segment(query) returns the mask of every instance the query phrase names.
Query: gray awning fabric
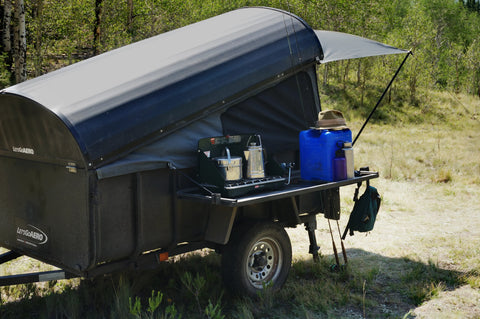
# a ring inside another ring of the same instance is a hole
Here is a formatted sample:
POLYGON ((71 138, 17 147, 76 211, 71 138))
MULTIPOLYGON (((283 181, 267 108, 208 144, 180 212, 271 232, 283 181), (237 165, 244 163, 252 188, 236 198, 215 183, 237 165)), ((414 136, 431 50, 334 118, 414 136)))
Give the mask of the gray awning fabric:
POLYGON ((376 41, 353 35, 339 32, 331 31, 315 30, 315 33, 321 44, 323 52, 323 59, 319 62, 325 63, 342 60, 352 59, 365 57, 385 55, 406 53, 410 52, 407 50, 399 49, 376 41))

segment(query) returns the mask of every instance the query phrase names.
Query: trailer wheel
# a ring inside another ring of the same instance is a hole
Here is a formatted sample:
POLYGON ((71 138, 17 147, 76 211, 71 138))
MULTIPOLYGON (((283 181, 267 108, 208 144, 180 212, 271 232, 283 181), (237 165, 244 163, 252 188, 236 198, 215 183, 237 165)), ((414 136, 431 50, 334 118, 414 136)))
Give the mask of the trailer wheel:
POLYGON ((290 239, 284 228, 272 222, 261 222, 244 224, 236 228, 234 228, 229 242, 225 247, 222 257, 222 273, 225 284, 230 290, 236 294, 246 294, 254 297, 266 287, 271 287, 276 290, 282 287, 286 280, 291 266, 292 255, 290 239))

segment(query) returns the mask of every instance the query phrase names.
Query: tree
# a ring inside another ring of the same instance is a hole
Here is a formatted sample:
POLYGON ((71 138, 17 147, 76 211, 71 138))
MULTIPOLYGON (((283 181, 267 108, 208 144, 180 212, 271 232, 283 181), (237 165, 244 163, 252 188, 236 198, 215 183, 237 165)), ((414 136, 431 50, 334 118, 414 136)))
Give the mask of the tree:
POLYGON ((34 76, 40 76, 42 73, 42 66, 44 59, 44 55, 42 51, 44 26, 43 27, 44 16, 43 12, 44 4, 44 0, 33 0, 31 4, 31 19, 29 27, 31 35, 31 40, 30 40, 33 45, 33 51, 34 53, 31 60, 33 60, 33 70, 34 76))
POLYGON ((480 14, 480 1, 478 0, 462 0, 462 2, 465 6, 467 8, 472 11, 474 11, 480 14))
POLYGON ((3 56, 3 60, 6 71, 10 74, 9 79, 4 79, 6 80, 4 84, 6 85, 10 82, 14 82, 14 77, 12 76, 13 72, 13 60, 11 34, 11 27, 12 9, 13 11, 12 4, 12 0, 4 0, 2 28, 3 32, 2 37, 2 46, 4 54, 3 56))
POLYGON ((468 81, 470 84, 469 93, 476 94, 480 98, 480 40, 476 39, 471 45, 466 53, 467 67, 469 70, 470 77, 469 77, 468 81))
POLYGON ((103 0, 95 0, 95 9, 94 7, 95 15, 94 31, 93 34, 94 34, 93 39, 93 54, 96 55, 100 53, 101 28, 102 18, 102 12, 103 0))
POLYGON ((134 33, 133 32, 133 17, 134 7, 133 0, 127 0, 127 29, 130 34, 134 33))
POLYGON ((12 5, 12 1, 10 0, 5 0, 4 2, 3 13, 3 21, 2 26, 3 32, 2 39, 3 51, 8 52, 10 52, 11 48, 11 27, 12 5))
POLYGON ((27 56, 26 30, 25 19, 25 11, 24 0, 15 0, 15 10, 14 15, 15 19, 14 48, 15 74, 16 83, 24 82, 27 78, 26 58, 27 56))
POLYGON ((2 21, 3 32, 2 37, 2 44, 4 55, 2 59, 8 72, 10 72, 11 82, 19 83, 27 79, 27 70, 26 63, 27 51, 26 32, 25 11, 24 0, 15 0, 13 3, 12 0, 5 0, 4 3, 2 21))

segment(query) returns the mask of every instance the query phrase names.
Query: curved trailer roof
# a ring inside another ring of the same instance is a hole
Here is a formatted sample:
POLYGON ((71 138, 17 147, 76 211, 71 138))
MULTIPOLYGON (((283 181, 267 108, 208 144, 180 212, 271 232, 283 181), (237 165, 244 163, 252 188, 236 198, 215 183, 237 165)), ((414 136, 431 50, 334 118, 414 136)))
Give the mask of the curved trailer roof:
POLYGON ((2 95, 14 95, 22 100, 19 104, 42 107, 56 115, 67 126, 89 166, 98 167, 193 122, 276 83, 280 79, 306 66, 322 60, 328 61, 372 55, 401 53, 407 52, 358 37, 352 42, 364 50, 344 50, 349 43, 350 35, 320 31, 315 32, 301 19, 290 13, 270 8, 244 8, 230 12, 108 52, 3 90, 0 96, 0 107, 2 107, 2 95))
POLYGON ((260 8, 248 8, 234 11, 135 43, 86 60, 6 89, 3 93, 18 94, 38 103, 55 113, 67 124, 89 162, 100 162, 113 154, 131 149, 137 145, 154 139, 198 116, 209 108, 221 106, 236 98, 244 92, 255 88, 296 67, 313 62, 316 57, 321 56, 321 48, 313 31, 301 19, 282 11, 260 8))

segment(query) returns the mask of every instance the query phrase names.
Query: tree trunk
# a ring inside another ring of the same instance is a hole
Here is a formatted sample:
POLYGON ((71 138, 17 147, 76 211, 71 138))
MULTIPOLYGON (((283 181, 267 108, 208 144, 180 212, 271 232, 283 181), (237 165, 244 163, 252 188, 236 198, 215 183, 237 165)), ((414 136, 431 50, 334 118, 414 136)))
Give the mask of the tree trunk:
POLYGON ((324 69, 323 80, 323 84, 325 87, 328 83, 328 64, 324 64, 324 69))
POLYGON ((346 90, 346 86, 349 73, 350 65, 350 60, 345 61, 345 65, 346 64, 344 68, 343 79, 343 90, 346 90))
POLYGON ((3 50, 6 54, 5 65, 10 74, 10 83, 14 83, 15 79, 13 68, 13 62, 12 41, 11 37, 12 31, 11 32, 12 9, 12 0, 5 0, 4 3, 3 19, 2 24, 3 33, 2 36, 2 44, 3 50))
POLYGON ((3 21, 2 25, 3 31, 2 39, 3 51, 6 52, 10 52, 11 50, 11 23, 12 5, 12 1, 10 0, 5 0, 4 3, 3 21))
POLYGON ((416 101, 416 95, 417 81, 417 77, 416 73, 413 73, 410 78, 409 80, 410 94, 410 102, 411 104, 416 106, 417 102, 416 101))
POLYGON ((360 60, 358 61, 357 76, 357 86, 360 86, 361 84, 361 70, 362 64, 360 60))
POLYGON ((133 9, 134 5, 133 4, 133 0, 127 0, 127 29, 130 35, 131 34, 133 33, 133 9))
POLYGON ((38 76, 42 74, 43 55, 42 52, 42 41, 43 19, 43 8, 44 0, 36 0, 33 9, 33 17, 37 26, 34 36, 34 50, 35 54, 33 58, 34 62, 34 68, 35 76, 38 76))
POLYGON ((15 19, 14 47, 15 76, 16 83, 19 83, 25 81, 27 77, 26 60, 26 53, 27 49, 26 42, 25 10, 23 0, 15 0, 15 9, 14 13, 15 19))
POLYGON ((100 52, 100 44, 101 30, 101 26, 102 6, 103 0, 95 0, 95 16, 94 33, 93 54, 97 56, 100 52))
POLYGON ((478 96, 480 99, 480 75, 477 81, 478 96))

